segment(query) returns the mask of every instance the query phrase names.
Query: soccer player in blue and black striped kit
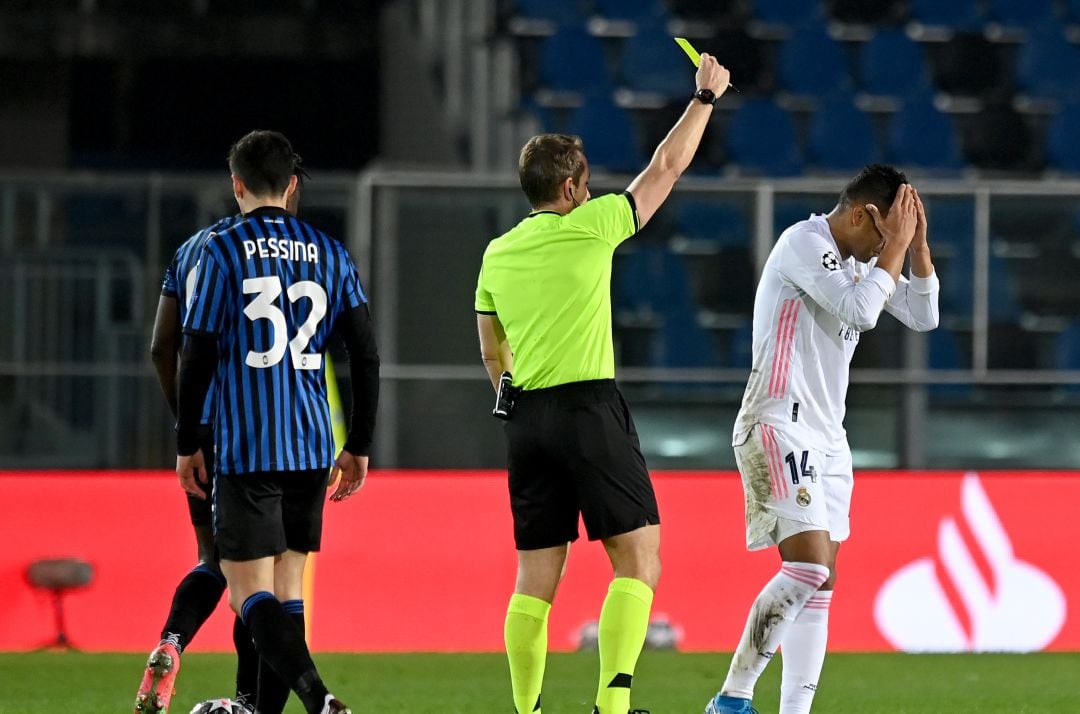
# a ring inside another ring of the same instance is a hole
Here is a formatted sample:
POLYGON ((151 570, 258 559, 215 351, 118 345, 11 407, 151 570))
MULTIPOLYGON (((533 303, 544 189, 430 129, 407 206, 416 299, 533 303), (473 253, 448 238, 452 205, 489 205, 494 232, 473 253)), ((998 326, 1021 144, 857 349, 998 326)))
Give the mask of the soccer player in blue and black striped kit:
POLYGON ((201 250, 190 308, 184 323, 185 344, 180 366, 177 433, 177 474, 185 491, 205 498, 206 471, 200 436, 203 407, 211 381, 218 391, 214 418, 217 474, 213 491, 215 538, 230 593, 230 604, 248 627, 258 653, 299 697, 310 714, 340 714, 350 710, 326 690, 307 649, 303 633, 286 610, 301 598, 306 554, 320 549, 323 504, 329 479, 340 478, 330 500, 345 501, 361 487, 366 475, 378 393, 378 360, 366 301, 355 265, 342 244, 291 216, 285 208, 297 187, 296 157, 288 140, 278 132, 256 131, 241 138, 228 154, 234 193, 244 219, 208 237, 201 250), (322 360, 332 334, 343 339, 350 356, 352 418, 347 442, 336 460, 322 360))

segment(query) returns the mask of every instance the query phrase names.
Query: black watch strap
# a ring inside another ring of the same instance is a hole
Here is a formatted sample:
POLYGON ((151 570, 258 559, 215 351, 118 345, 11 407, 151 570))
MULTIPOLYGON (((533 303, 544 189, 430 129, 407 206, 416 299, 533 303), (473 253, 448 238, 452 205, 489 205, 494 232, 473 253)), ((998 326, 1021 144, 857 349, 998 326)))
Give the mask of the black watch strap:
POLYGON ((704 104, 715 105, 717 98, 714 92, 709 89, 703 88, 697 90, 692 97, 704 104))

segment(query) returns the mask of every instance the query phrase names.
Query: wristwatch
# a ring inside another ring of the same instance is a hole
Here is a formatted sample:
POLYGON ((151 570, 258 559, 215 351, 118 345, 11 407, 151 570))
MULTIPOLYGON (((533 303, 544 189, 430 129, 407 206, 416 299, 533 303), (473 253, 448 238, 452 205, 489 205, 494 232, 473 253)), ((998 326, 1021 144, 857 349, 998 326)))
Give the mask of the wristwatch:
POLYGON ((715 105, 717 98, 715 94, 712 90, 705 88, 701 88, 694 93, 693 98, 701 102, 702 104, 715 105))

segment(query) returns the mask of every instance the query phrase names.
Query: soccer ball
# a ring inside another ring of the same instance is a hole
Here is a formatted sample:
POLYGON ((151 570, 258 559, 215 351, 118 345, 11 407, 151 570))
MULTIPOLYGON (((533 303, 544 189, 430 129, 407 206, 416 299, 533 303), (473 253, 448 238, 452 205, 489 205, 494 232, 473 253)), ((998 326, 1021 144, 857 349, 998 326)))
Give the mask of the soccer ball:
POLYGON ((252 714, 251 710, 244 705, 227 698, 219 698, 202 702, 195 705, 189 714, 252 714))

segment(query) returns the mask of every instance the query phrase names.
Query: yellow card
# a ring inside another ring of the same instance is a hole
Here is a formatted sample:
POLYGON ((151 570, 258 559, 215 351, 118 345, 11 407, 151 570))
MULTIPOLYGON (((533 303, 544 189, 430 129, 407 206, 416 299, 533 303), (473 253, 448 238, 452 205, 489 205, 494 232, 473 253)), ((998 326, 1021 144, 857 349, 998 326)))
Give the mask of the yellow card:
POLYGON ((700 55, 694 48, 686 38, 677 37, 673 40, 681 47, 695 67, 700 66, 700 55))

